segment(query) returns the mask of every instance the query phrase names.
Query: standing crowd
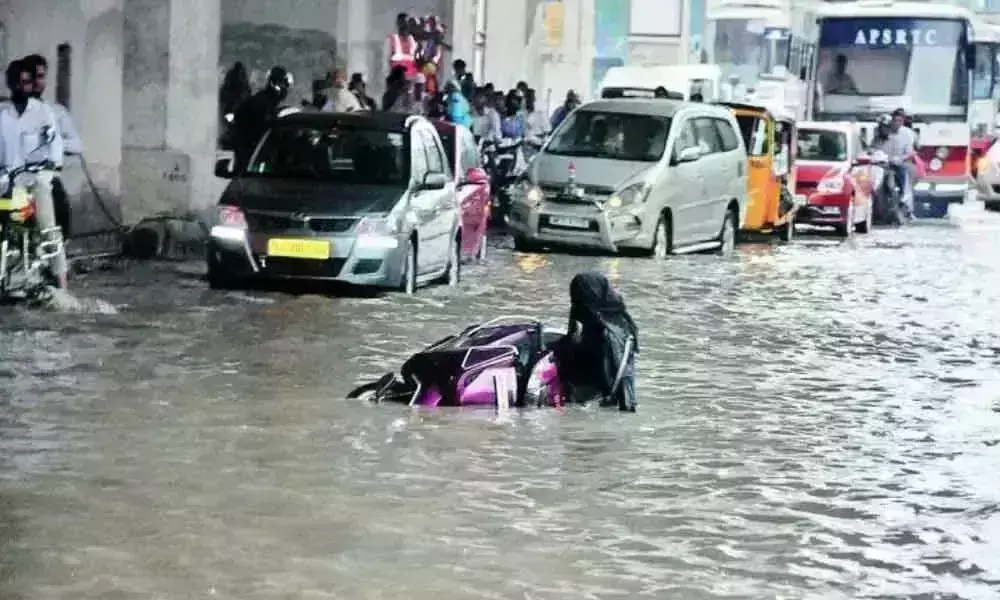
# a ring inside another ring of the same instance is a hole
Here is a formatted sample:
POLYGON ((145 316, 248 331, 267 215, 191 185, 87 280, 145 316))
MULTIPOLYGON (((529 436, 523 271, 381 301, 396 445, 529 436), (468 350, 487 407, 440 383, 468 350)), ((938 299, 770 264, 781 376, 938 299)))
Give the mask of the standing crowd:
POLYGON ((581 102, 573 90, 567 93, 563 103, 549 116, 539 108, 536 91, 523 81, 506 92, 490 83, 478 85, 463 59, 452 60, 450 76, 445 79, 442 64, 444 53, 451 48, 444 40, 444 26, 433 16, 418 19, 401 12, 396 18, 396 31, 389 36, 389 72, 380 102, 368 95, 368 86, 362 73, 347 74, 343 69, 334 69, 326 77, 312 81, 312 96, 296 107, 286 105, 287 95, 295 80, 285 68, 278 66, 271 68, 264 88, 252 94, 246 70, 239 62, 227 73, 220 92, 220 116, 226 131, 225 142, 234 152, 236 170, 244 166, 272 120, 291 111, 305 110, 335 112, 382 111, 423 115, 431 119, 445 120, 469 128, 477 139, 487 142, 514 139, 523 140, 525 157, 529 157, 540 148, 548 134, 581 102))

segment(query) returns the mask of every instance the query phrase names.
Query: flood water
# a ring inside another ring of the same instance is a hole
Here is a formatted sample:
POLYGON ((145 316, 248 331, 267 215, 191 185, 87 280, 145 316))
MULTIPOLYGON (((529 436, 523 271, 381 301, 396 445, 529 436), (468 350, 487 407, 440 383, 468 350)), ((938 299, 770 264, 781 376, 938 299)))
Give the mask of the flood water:
POLYGON ((736 258, 676 257, 665 262, 494 251, 486 267, 469 267, 461 289, 425 289, 417 296, 355 297, 207 291, 195 264, 162 264, 85 277, 78 290, 118 304, 117 316, 15 312, 0 319, 0 599, 421 599, 998 598, 1000 589, 1000 216, 959 206, 950 222, 875 233, 844 245, 832 239, 802 239, 785 247, 741 247, 736 258), (593 409, 531 410, 500 421, 487 412, 423 411, 343 399, 352 386, 396 367, 408 353, 467 324, 503 314, 532 314, 563 327, 570 276, 592 266, 607 271, 624 292, 640 328, 639 412, 633 415, 593 409))

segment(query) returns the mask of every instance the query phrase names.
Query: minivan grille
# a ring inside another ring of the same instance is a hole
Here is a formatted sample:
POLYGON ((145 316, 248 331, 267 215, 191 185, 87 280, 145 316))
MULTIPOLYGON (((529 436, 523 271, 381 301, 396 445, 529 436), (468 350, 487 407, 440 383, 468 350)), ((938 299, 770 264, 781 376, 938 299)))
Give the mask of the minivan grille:
POLYGON ((288 230, 300 226, 289 217, 276 215, 248 212, 246 215, 247 223, 251 231, 260 232, 279 232, 288 230))

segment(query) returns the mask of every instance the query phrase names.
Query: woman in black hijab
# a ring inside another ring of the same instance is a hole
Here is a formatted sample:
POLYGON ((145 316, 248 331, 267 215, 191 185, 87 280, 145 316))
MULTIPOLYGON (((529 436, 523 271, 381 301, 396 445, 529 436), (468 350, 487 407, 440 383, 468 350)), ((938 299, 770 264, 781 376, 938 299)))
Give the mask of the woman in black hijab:
POLYGON ((567 335, 557 354, 561 373, 570 387, 592 387, 602 395, 602 405, 616 405, 622 410, 635 412, 636 406, 634 362, 639 349, 637 328, 626 308, 624 300, 603 274, 592 271, 577 274, 570 283, 570 317, 567 335))

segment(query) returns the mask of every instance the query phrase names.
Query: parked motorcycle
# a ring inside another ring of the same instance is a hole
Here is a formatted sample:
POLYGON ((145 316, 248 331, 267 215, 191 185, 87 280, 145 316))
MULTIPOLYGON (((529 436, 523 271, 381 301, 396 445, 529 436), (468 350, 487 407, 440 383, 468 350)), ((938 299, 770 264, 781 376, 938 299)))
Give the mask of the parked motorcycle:
POLYGON ((511 201, 510 188, 515 181, 524 162, 522 154, 523 139, 515 139, 505 138, 498 141, 480 141, 480 154, 484 167, 490 178, 491 188, 494 192, 491 201, 491 224, 504 224, 509 211, 511 201))
POLYGON ((58 226, 49 230, 42 230, 38 227, 33 191, 36 184, 36 174, 46 169, 47 165, 34 163, 6 172, 0 171, 0 303, 18 299, 34 299, 40 297, 54 281, 50 269, 50 262, 63 252, 63 238, 58 226))

